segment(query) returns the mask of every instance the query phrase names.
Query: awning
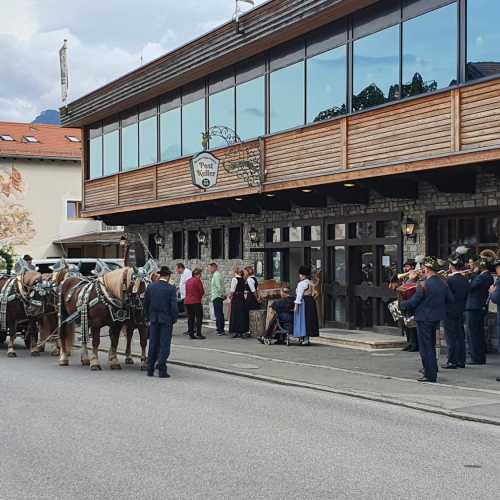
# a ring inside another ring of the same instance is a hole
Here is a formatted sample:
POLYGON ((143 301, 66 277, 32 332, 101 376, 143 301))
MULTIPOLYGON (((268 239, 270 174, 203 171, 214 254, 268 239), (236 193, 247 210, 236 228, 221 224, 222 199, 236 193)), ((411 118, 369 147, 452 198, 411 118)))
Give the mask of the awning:
POLYGON ((106 231, 100 232, 87 233, 82 235, 78 235, 54 241, 53 244, 72 245, 95 245, 106 246, 120 243, 120 240, 124 233, 121 231, 106 231))

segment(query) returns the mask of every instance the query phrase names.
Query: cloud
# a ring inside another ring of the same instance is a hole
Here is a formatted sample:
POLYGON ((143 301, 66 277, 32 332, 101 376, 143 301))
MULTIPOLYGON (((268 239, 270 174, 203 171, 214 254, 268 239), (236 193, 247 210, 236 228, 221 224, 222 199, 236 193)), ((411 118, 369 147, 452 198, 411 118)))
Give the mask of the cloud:
MULTIPOLYGON (((60 107, 60 93, 58 52, 64 39, 68 39, 69 51, 70 91, 69 99, 73 100, 138 67, 142 61, 146 63, 204 33, 230 19, 234 8, 233 0, 140 0, 75 0, 63 3, 59 0, 15 0, 2 6, 0 24, 0 121, 31 121, 41 110, 60 107)), ((257 5, 265 0, 256 0, 257 5)))

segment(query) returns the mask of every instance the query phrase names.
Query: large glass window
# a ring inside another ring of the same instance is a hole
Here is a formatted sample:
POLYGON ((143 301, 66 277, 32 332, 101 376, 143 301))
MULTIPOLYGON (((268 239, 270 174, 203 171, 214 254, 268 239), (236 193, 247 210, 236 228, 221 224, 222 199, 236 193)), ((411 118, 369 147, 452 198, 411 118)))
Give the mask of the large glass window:
POLYGON ((104 134, 103 138, 104 152, 104 160, 103 171, 104 175, 109 175, 117 173, 119 170, 119 126, 118 121, 104 126, 104 134))
POLYGON ((182 153, 181 148, 181 108, 177 108, 165 112, 160 115, 160 120, 161 142, 160 146, 161 150, 161 161, 166 161, 180 157, 182 153))
POLYGON ((138 167, 138 117, 136 113, 122 120, 122 141, 121 145, 122 157, 122 170, 124 171, 133 169, 138 167))
MULTIPOLYGON (((209 100, 209 126, 225 126, 233 130, 235 129, 235 93, 234 86, 223 91, 210 95, 209 100)), ((210 141, 210 148, 217 148, 227 146, 227 144, 225 140, 219 137, 213 137, 210 141)))
POLYGON ((205 131, 205 99, 200 99, 198 100, 182 106, 182 128, 183 150, 183 155, 193 154, 196 153, 202 149, 202 135, 205 131))
POLYGON ((347 68, 346 47, 342 46, 307 59, 307 121, 309 123, 326 119, 341 115, 346 113, 346 86, 347 68))
POLYGON ((265 77, 263 76, 241 84, 236 87, 236 117, 237 133, 242 140, 246 140, 258 137, 265 134, 265 77))
POLYGON ((102 176, 103 168, 103 145, 102 147, 103 140, 102 135, 102 131, 101 126, 97 128, 91 128, 89 132, 89 147, 90 179, 96 178, 102 176))
POLYGON ((353 110, 357 111, 391 101, 399 97, 399 26, 394 26, 355 41, 353 45, 353 93, 352 102, 353 110))
POLYGON ((302 125, 304 122, 304 101, 305 97, 304 84, 304 62, 301 61, 292 65, 273 72, 270 76, 270 131, 272 133, 302 125))
POLYGON ((421 94, 456 84, 457 72, 457 11, 456 4, 451 4, 445 7, 438 9, 403 23, 403 97, 421 94))
POLYGON ((157 113, 156 106, 155 106, 140 113, 139 132, 139 162, 140 166, 143 166, 157 163, 158 159, 157 146, 158 142, 157 123, 157 113))
POLYGON ((468 36, 467 47, 467 79, 470 80, 481 78, 500 73, 500 2, 488 0, 468 0, 467 5, 467 32, 468 36))

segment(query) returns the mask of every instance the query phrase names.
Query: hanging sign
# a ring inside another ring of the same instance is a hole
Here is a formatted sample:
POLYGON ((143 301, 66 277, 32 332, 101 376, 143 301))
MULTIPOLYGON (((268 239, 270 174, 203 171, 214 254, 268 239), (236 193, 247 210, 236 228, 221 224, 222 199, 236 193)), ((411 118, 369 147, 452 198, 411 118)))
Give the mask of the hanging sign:
POLYGON ((192 181, 194 185, 202 189, 208 189, 214 187, 217 183, 218 174, 219 170, 220 160, 210 153, 206 152, 201 152, 192 158, 191 165, 192 181))

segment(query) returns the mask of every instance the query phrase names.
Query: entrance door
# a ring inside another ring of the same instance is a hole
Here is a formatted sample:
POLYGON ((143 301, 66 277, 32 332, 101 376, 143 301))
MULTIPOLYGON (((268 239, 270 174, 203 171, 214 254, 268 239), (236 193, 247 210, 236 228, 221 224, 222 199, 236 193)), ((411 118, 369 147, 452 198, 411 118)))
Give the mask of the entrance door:
POLYGON ((370 329, 376 327, 388 327, 395 326, 387 309, 387 303, 394 298, 394 293, 388 286, 391 276, 398 270, 401 259, 400 244, 401 236, 397 216, 393 220, 381 219, 348 222, 342 221, 333 223, 327 222, 327 235, 326 248, 327 262, 325 312, 328 326, 355 329, 370 329))

